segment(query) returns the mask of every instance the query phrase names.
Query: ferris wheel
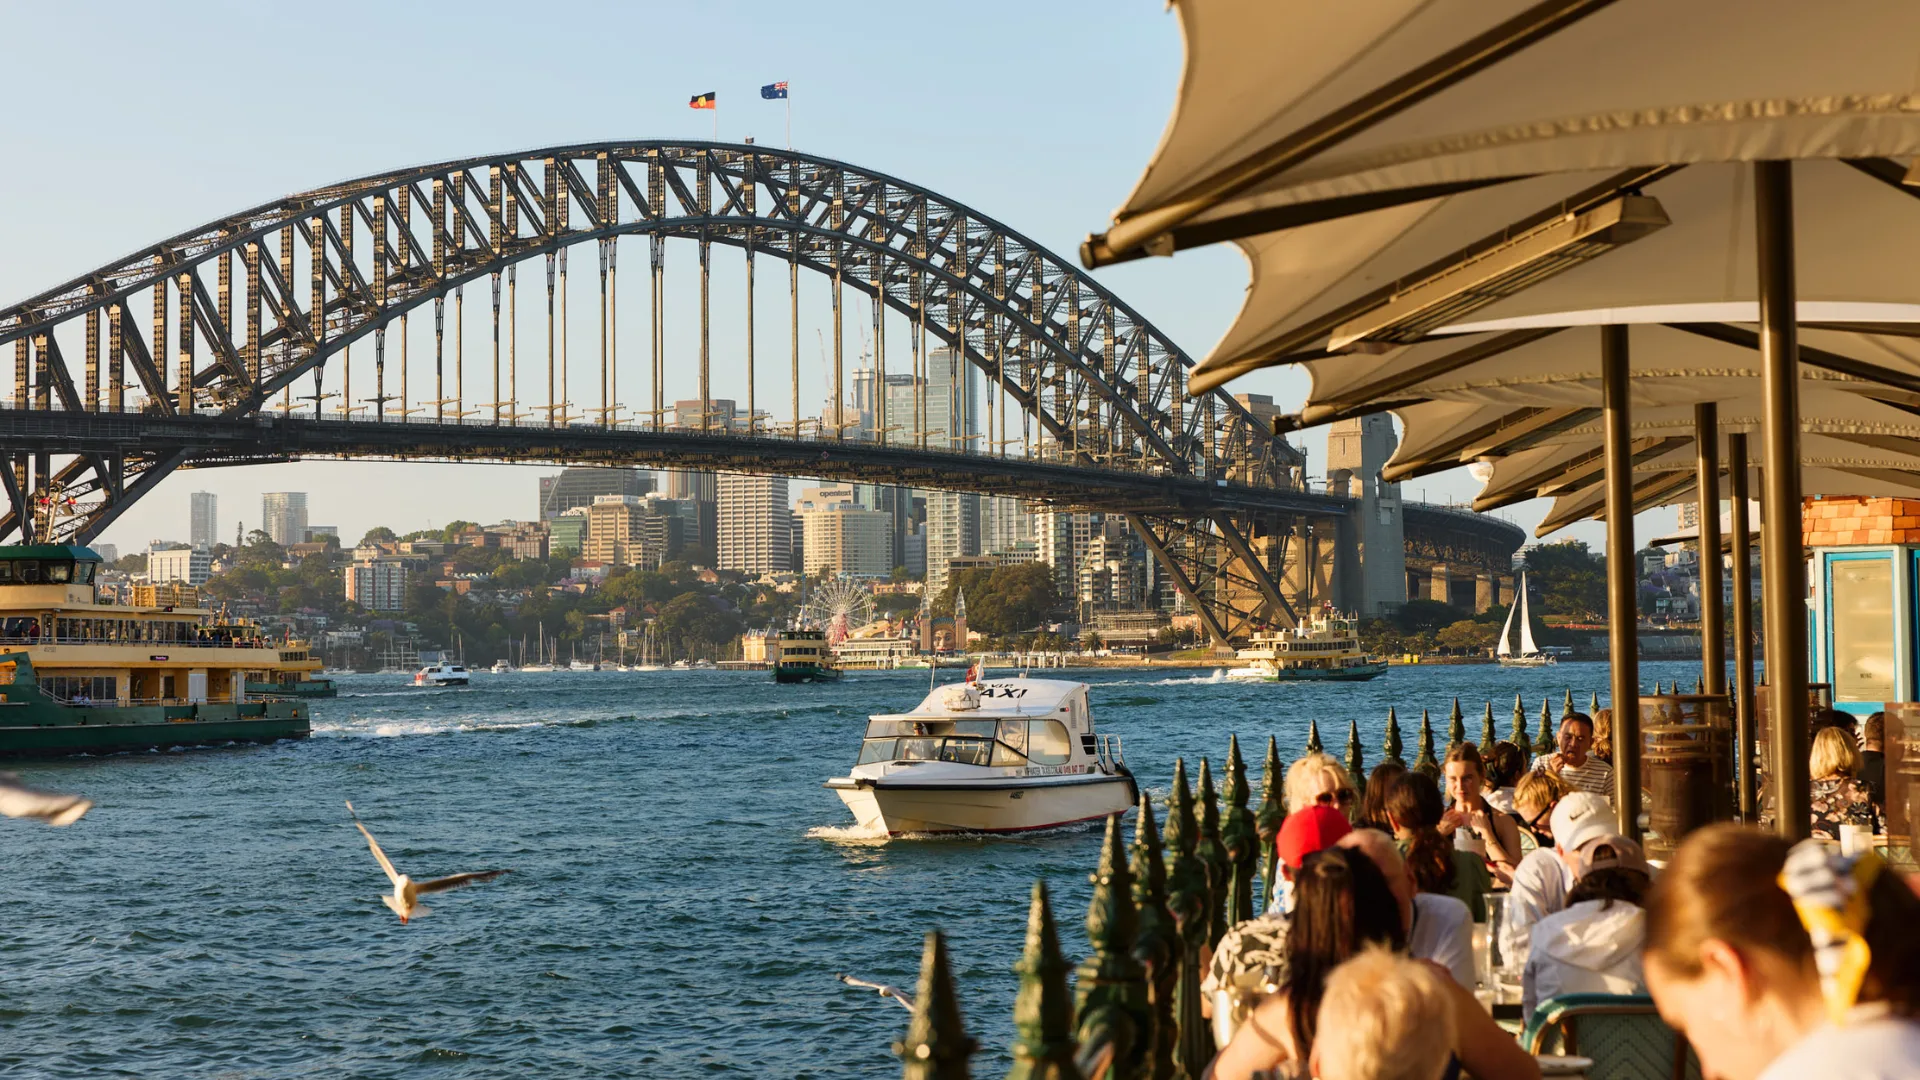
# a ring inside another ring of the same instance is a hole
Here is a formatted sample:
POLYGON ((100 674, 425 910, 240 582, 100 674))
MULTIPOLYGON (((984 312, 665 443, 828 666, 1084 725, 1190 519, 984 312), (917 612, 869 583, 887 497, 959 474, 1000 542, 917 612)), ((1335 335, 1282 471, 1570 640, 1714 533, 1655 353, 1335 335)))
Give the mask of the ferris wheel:
POLYGON ((853 631, 865 626, 873 620, 874 606, 872 595, 864 585, 846 578, 838 578, 818 586, 803 606, 801 616, 804 624, 825 631, 829 644, 836 644, 846 639, 853 631))

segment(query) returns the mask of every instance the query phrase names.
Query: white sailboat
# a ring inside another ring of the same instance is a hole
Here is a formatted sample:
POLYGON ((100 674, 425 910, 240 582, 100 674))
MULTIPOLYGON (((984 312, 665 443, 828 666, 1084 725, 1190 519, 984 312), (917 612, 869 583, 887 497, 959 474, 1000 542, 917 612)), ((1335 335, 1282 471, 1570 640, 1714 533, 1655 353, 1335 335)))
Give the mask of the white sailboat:
POLYGON ((1512 667, 1536 667, 1557 663, 1554 656, 1541 652, 1535 643, 1531 631, 1526 573, 1523 569, 1519 581, 1517 601, 1510 610, 1496 648, 1496 656, 1500 665, 1512 667), (1518 647, 1514 648, 1511 644, 1516 617, 1519 624, 1518 647))

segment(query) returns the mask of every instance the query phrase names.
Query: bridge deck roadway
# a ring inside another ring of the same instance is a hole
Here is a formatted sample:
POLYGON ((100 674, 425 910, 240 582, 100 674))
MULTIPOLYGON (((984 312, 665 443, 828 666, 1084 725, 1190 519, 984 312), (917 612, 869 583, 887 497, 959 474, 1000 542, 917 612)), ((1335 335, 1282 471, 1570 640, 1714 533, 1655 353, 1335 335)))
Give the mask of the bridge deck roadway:
POLYGON ((1214 511, 1326 517, 1348 514, 1352 499, 1187 476, 861 442, 579 424, 567 425, 353 419, 334 417, 200 414, 181 416, 0 409, 0 450, 113 457, 134 452, 185 452, 190 466, 205 467, 317 458, 642 466, 812 477, 867 483, 965 491, 1043 501, 1063 508, 1176 515, 1202 515, 1214 511))

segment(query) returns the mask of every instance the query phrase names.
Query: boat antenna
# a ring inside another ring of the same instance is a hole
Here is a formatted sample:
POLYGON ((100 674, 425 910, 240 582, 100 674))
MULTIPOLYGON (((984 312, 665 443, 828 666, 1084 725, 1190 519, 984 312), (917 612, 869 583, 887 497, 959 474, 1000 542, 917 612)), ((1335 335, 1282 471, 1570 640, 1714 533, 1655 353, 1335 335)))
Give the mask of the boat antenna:
POLYGON ((937 687, 937 680, 938 658, 937 654, 929 654, 930 663, 929 668, 929 691, 930 693, 937 687))

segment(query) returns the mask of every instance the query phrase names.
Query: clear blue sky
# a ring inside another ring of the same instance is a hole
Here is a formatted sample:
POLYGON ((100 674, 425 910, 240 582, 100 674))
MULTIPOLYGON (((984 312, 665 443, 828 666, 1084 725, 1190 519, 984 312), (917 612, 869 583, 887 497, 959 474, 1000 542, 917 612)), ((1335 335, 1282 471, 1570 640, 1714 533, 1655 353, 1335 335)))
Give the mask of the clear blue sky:
MULTIPOLYGON (((1064 254, 1105 221, 1141 170, 1167 117, 1181 63, 1176 19, 1157 2, 909 4, 669 4, 335 3, 37 4, 0 0, 0 28, 12 48, 0 74, 0 148, 0 302, 10 302, 171 234, 279 195, 413 163, 561 143, 623 138, 709 138, 713 117, 686 108, 690 94, 717 91, 720 138, 781 141, 783 112, 756 92, 767 81, 791 83, 794 147, 896 175, 989 213, 1064 254)), ((261 491, 307 490, 314 523, 337 524, 349 542, 376 523, 406 530, 461 517, 485 521, 532 515, 538 468, 507 466, 306 463, 178 473, 121 518, 103 539, 130 551, 155 538, 185 538, 189 490, 218 492, 222 533, 258 525, 261 491)), ((1247 274, 1237 251, 1222 247, 1101 271, 1100 278, 1193 354, 1204 354, 1236 312, 1247 274)), ((1233 384, 1296 406, 1307 387, 1299 375, 1268 371, 1233 384)), ((1468 497, 1478 485, 1459 472, 1406 485, 1409 498, 1468 497)), ((590 266, 580 265, 573 297, 582 314, 591 300, 590 266)), ((1546 504, 1525 504, 1508 514, 1531 528, 1546 504)), ((538 274, 526 275, 523 311, 540 305, 538 274)), ((1303 435, 1317 472, 1325 433, 1303 435)), ((737 347, 737 333, 718 328, 716 356, 737 347)), ((1600 529, 1585 525, 1565 533, 1600 545, 1600 529)), ((780 322, 760 347, 786 349, 780 322)), ((622 265, 642 265, 637 243, 622 265)), ((537 346, 527 323, 521 349, 537 346)))

